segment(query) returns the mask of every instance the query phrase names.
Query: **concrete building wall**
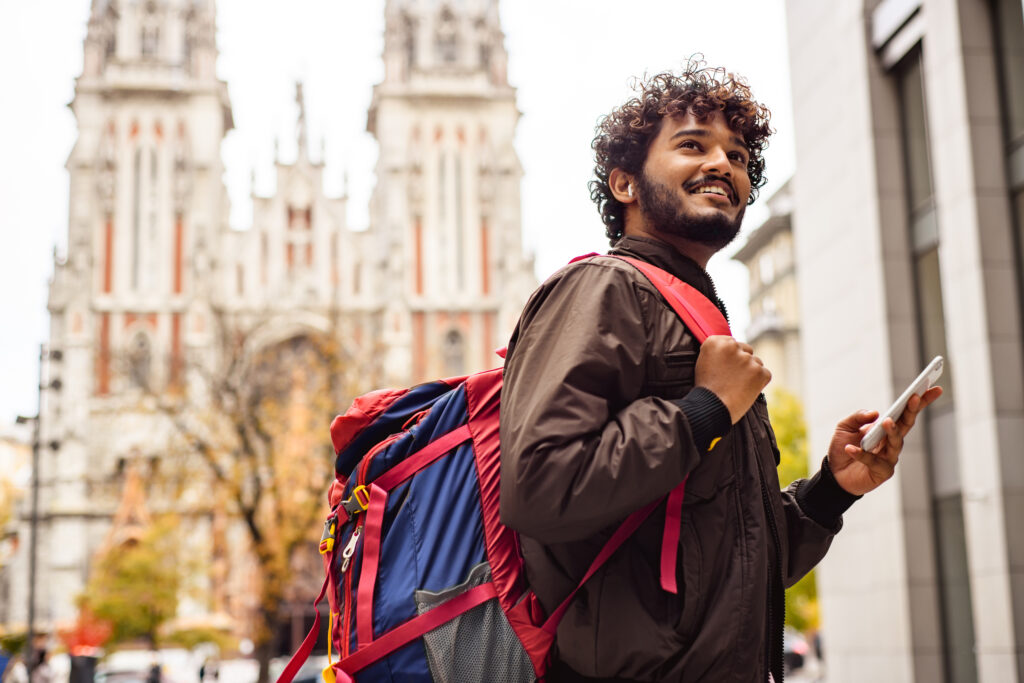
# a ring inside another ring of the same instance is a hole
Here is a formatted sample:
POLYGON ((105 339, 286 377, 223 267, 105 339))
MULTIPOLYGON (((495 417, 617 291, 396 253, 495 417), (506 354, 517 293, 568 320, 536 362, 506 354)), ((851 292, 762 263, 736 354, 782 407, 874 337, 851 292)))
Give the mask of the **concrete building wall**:
POLYGON ((894 481, 856 503, 819 573, 829 681, 1021 681, 1024 602, 1021 577, 1021 472, 1019 452, 1024 426, 1019 243, 1022 229, 1011 213, 1011 196, 1020 188, 1012 170, 1018 158, 1005 123, 1003 96, 1019 87, 998 64, 996 6, 1020 23, 1020 3, 978 0, 871 1, 829 5, 801 0, 787 2, 798 170, 794 193, 794 217, 811 452, 822 452, 837 420, 858 407, 884 408, 931 357, 934 338, 941 338, 948 364, 942 383, 950 390, 908 441, 894 481), (924 181, 928 202, 915 204, 924 181), (922 125, 912 123, 918 107, 922 125))

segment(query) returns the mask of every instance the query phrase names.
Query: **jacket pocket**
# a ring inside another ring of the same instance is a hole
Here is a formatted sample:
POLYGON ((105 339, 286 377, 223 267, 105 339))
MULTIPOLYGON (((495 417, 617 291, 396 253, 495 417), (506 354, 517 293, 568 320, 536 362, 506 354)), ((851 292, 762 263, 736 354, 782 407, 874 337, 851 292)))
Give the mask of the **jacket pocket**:
POLYGON ((681 600, 682 606, 676 630, 685 645, 690 643, 696 635, 696 629, 702 620, 703 606, 702 566, 703 555, 699 537, 692 521, 688 516, 684 516, 681 528, 679 553, 682 559, 681 565, 677 571, 678 596, 666 595, 675 600, 681 600))
POLYGON ((652 358, 649 363, 645 380, 649 395, 667 399, 676 399, 681 398, 693 388, 695 379, 695 366, 698 353, 694 351, 676 351, 657 357, 652 358))

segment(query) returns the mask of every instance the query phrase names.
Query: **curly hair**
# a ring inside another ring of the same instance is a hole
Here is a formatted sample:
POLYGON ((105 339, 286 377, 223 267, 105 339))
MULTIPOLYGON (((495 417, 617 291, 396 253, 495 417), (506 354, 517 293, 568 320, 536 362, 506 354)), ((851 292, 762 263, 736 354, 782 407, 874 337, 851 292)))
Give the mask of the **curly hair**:
POLYGON ((606 229, 606 234, 613 245, 624 233, 624 205, 613 196, 609 183, 609 175, 613 169, 619 168, 630 174, 639 175, 642 171, 651 141, 658 135, 663 118, 691 114, 702 120, 715 111, 721 111, 729 127, 743 137, 749 154, 747 167, 751 188, 748 204, 753 203, 761 187, 765 184, 763 152, 772 133, 768 108, 752 98, 750 88, 742 78, 723 69, 707 67, 701 56, 697 54, 688 60, 684 70, 679 76, 666 72, 642 79, 635 79, 632 86, 638 95, 599 120, 592 146, 595 153, 595 178, 589 184, 591 199, 596 203, 606 229))

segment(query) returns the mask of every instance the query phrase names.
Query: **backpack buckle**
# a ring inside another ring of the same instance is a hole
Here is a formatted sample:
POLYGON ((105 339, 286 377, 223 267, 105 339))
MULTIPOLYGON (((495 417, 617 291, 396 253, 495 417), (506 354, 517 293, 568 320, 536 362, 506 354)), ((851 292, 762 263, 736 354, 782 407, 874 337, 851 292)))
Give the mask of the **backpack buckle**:
POLYGON ((334 536, 337 518, 333 515, 325 521, 322 535, 319 546, 319 551, 322 556, 334 550, 334 536))
POLYGON ((359 485, 353 490, 352 495, 341 503, 342 506, 351 516, 367 510, 369 506, 370 498, 369 492, 365 485, 359 485))

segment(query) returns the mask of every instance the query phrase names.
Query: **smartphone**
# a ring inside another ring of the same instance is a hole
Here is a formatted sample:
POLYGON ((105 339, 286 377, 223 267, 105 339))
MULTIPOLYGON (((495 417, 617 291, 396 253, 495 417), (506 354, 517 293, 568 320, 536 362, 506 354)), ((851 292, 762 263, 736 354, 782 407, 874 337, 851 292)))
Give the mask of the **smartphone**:
POLYGON ((861 441, 860 446, 864 451, 870 451, 876 447, 886 435, 881 424, 887 416, 897 422, 901 416, 908 401, 914 394, 923 395, 938 379, 942 374, 944 362, 942 356, 936 356, 890 407, 885 413, 881 415, 861 441))

